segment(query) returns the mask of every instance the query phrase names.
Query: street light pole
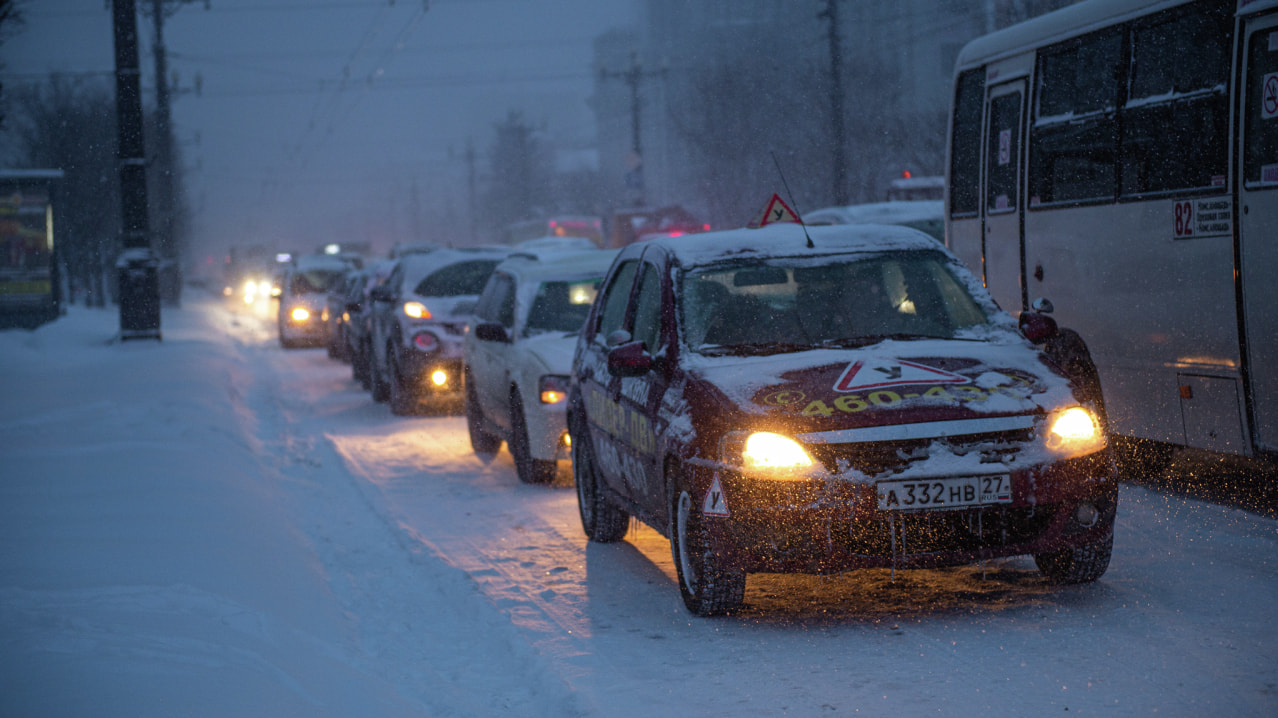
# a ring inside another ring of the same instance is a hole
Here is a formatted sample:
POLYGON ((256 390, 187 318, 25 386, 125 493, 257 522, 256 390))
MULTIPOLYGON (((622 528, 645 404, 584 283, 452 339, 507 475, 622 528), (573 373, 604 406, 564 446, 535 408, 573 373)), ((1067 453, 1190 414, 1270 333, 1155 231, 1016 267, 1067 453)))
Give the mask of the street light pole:
POLYGON ((645 72, 640 64, 637 51, 632 51, 630 67, 626 70, 618 71, 599 70, 601 79, 619 79, 628 85, 630 92, 632 135, 632 161, 634 166, 627 178, 627 184, 638 192, 636 206, 645 205, 642 144, 641 119, 642 102, 639 92, 641 82, 646 78, 665 74, 665 69, 645 72))

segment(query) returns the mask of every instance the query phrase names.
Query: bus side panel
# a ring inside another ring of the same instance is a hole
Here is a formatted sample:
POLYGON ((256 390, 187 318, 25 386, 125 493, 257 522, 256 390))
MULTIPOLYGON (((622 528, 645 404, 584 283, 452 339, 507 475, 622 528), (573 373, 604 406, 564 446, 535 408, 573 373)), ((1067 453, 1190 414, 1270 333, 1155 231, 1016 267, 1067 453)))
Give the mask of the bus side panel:
POLYGON ((951 221, 946 239, 950 248, 963 262, 978 279, 984 281, 981 238, 982 234, 982 222, 978 216, 964 219, 955 219, 951 221))
MULTIPOLYGON (((1183 391, 1178 372, 1238 380, 1240 363, 1235 308, 1231 238, 1224 236, 1195 239, 1174 239, 1175 200, 1164 199, 1058 210, 1044 209, 1026 213, 1026 259, 1030 300, 1043 296, 1053 303, 1059 326, 1075 329, 1086 342, 1100 375, 1111 426, 1120 435, 1200 446, 1207 441, 1186 436, 1182 404, 1183 391)), ((1216 415, 1238 416, 1237 401, 1227 406, 1197 406, 1216 415)))

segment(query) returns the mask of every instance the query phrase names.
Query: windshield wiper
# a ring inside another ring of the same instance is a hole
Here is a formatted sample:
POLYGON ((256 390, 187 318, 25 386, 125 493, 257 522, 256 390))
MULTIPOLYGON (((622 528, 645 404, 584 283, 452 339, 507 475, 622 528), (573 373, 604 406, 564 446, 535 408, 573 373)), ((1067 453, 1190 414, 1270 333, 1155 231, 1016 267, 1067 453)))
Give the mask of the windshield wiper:
POLYGON ((728 345, 703 345, 698 349, 699 353, 709 356, 736 355, 767 355, 811 350, 819 347, 820 345, 804 344, 776 341, 743 343, 728 345))
POLYGON ((892 333, 890 334, 877 334, 824 340, 820 346, 843 348, 856 348, 873 345, 887 340, 910 341, 933 339, 949 339, 949 337, 908 333, 892 333))

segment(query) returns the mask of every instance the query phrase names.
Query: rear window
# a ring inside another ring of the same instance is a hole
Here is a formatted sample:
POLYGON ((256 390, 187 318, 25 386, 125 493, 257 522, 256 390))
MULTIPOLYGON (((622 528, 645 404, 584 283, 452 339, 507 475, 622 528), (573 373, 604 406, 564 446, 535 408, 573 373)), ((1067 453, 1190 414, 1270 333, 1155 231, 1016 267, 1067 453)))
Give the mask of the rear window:
POLYGON ((473 295, 479 295, 499 262, 499 260, 473 260, 449 265, 435 271, 422 280, 413 291, 416 295, 428 297, 447 297, 473 295))

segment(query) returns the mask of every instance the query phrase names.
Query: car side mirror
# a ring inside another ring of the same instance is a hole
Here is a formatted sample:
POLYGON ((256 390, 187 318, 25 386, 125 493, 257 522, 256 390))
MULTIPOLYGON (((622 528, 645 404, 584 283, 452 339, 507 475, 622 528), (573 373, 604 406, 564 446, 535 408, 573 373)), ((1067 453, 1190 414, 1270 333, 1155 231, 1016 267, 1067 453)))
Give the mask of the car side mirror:
POLYGON ((504 326, 497 322, 482 322, 474 326, 473 330, 477 339, 481 341, 509 343, 510 338, 504 326))
POLYGON ((634 341, 615 347, 607 353, 607 366, 610 373, 615 376, 626 377, 635 377, 644 375, 653 369, 654 359, 645 349, 643 342, 639 341, 634 341))
POLYGON ((1044 314, 1036 312, 1022 312, 1019 319, 1019 327, 1023 335, 1033 343, 1040 344, 1058 335, 1058 325, 1054 319, 1044 314))
POLYGON ((362 306, 360 302, 347 302, 345 306, 346 311, 353 314, 359 314, 362 310, 362 306))

